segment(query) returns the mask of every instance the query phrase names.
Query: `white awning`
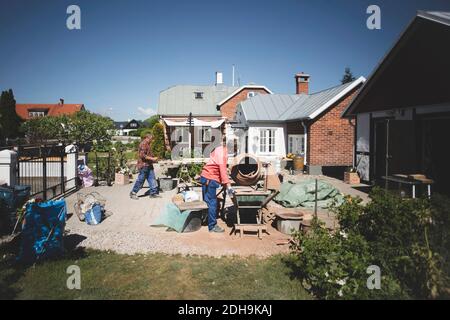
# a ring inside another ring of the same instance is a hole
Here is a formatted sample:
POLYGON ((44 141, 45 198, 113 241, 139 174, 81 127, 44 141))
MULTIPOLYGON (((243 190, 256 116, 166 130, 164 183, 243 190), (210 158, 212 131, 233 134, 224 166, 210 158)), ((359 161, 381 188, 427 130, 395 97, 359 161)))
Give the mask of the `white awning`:
MULTIPOLYGON (((225 120, 224 119, 213 121, 206 121, 200 120, 194 117, 192 122, 192 126, 201 127, 205 127, 218 128, 223 124, 225 120)), ((184 121, 176 121, 165 119, 164 120, 167 126, 176 127, 182 127, 189 126, 188 120, 184 121)))

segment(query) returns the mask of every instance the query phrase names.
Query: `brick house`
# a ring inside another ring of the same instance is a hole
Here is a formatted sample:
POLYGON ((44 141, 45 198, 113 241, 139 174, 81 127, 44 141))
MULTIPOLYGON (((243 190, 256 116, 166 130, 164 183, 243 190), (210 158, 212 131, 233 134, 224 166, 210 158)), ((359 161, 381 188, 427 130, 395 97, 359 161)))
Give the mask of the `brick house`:
MULTIPOLYGON (((166 146, 172 150, 177 147, 176 153, 181 157, 187 157, 192 153, 197 157, 208 156, 207 148, 211 143, 218 132, 226 135, 229 141, 235 140, 233 127, 237 105, 250 97, 273 93, 264 86, 250 84, 239 87, 224 85, 222 73, 217 71, 215 85, 176 85, 162 91, 159 96, 158 114, 164 127, 166 146)), ((228 149, 233 152, 233 148, 228 149)))
POLYGON ((60 102, 56 104, 16 104, 16 113, 23 121, 29 120, 33 118, 38 118, 40 117, 51 116, 70 115, 85 109, 84 104, 65 104, 63 99, 60 99, 60 102))
POLYGON ((249 152, 267 161, 274 161, 283 157, 290 153, 304 156, 304 161, 309 173, 314 174, 333 174, 340 171, 344 168, 353 165, 354 135, 355 128, 353 121, 340 117, 365 81, 365 77, 360 77, 355 81, 310 94, 309 89, 310 75, 303 73, 295 75, 296 85, 296 95, 273 94, 256 96, 240 103, 237 109, 237 121, 241 131, 240 136, 246 141, 241 141, 242 148, 241 152, 249 152))

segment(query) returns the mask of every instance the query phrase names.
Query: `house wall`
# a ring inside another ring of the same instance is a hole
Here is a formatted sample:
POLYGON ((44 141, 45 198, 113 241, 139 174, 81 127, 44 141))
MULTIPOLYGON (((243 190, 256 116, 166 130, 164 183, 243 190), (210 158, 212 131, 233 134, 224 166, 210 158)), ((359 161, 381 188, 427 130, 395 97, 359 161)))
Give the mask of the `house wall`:
POLYGON ((353 98, 357 91, 354 91, 342 99, 315 120, 309 125, 308 140, 308 162, 309 166, 319 166, 323 167, 328 166, 332 167, 351 166, 353 162, 354 146, 354 120, 351 124, 348 119, 343 119, 341 115, 353 98))
POLYGON ((300 135, 304 134, 304 128, 301 123, 302 122, 296 121, 294 122, 288 122, 286 125, 287 134, 296 134, 300 135))
POLYGON ((237 105, 241 102, 247 99, 247 96, 249 92, 254 92, 260 94, 268 94, 268 92, 264 89, 255 89, 247 88, 249 89, 244 89, 226 102, 221 106, 220 110, 222 117, 225 117, 229 121, 233 120, 235 117, 237 105))
POLYGON ((268 161, 272 162, 286 155, 286 124, 272 123, 268 123, 266 124, 250 124, 247 131, 248 137, 248 153, 252 154, 256 156, 262 161, 268 161), (261 153, 259 149, 259 145, 260 129, 275 129, 275 152, 269 154, 265 153, 261 153))
POLYGON ((355 165, 362 180, 367 182, 374 181, 376 177, 374 175, 376 150, 374 145, 371 145, 371 136, 374 140, 375 132, 373 121, 382 118, 388 118, 395 120, 412 121, 426 115, 432 118, 440 119, 443 114, 450 113, 450 105, 446 104, 441 105, 431 106, 420 106, 415 108, 411 108, 399 110, 395 110, 379 111, 371 113, 359 113, 356 117, 356 123, 357 127, 355 141, 356 139, 356 150, 355 165))

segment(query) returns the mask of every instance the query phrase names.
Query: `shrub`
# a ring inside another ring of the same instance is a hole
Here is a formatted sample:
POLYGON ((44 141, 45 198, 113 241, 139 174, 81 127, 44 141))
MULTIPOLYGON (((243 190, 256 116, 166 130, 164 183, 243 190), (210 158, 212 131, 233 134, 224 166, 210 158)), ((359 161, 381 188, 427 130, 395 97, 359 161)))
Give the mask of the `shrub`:
POLYGON ((152 129, 153 128, 155 124, 159 123, 159 116, 157 115, 155 115, 149 118, 144 121, 149 129, 152 129))
POLYGON ((152 144, 151 146, 153 155, 161 159, 164 158, 166 149, 165 147, 164 134, 164 129, 162 124, 158 123, 156 123, 153 128, 152 131, 153 139, 152 144))
POLYGON ((294 234, 294 243, 291 247, 294 264, 299 270, 299 275, 314 294, 321 298, 440 298, 448 295, 449 279, 449 266, 448 253, 450 234, 450 200, 436 195, 432 200, 424 199, 403 199, 381 189, 374 189, 370 196, 372 201, 363 206, 361 199, 348 197, 342 205, 332 209, 338 217, 340 228, 336 233, 330 233, 316 222, 308 234, 300 233, 294 234), (380 267, 382 275, 382 290, 367 290, 366 285, 367 276, 366 271, 369 265, 376 265, 380 267))

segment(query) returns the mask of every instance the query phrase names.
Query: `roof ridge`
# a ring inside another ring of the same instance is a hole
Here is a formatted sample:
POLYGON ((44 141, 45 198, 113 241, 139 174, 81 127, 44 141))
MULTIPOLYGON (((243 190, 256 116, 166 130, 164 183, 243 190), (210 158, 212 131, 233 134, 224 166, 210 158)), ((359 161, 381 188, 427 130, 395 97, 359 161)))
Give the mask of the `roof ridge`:
POLYGON ((312 96, 327 91, 334 89, 335 89, 342 86, 349 85, 354 82, 358 80, 359 79, 356 79, 352 81, 347 83, 337 85, 330 87, 326 89, 323 89, 321 90, 308 95, 308 96, 312 96))

